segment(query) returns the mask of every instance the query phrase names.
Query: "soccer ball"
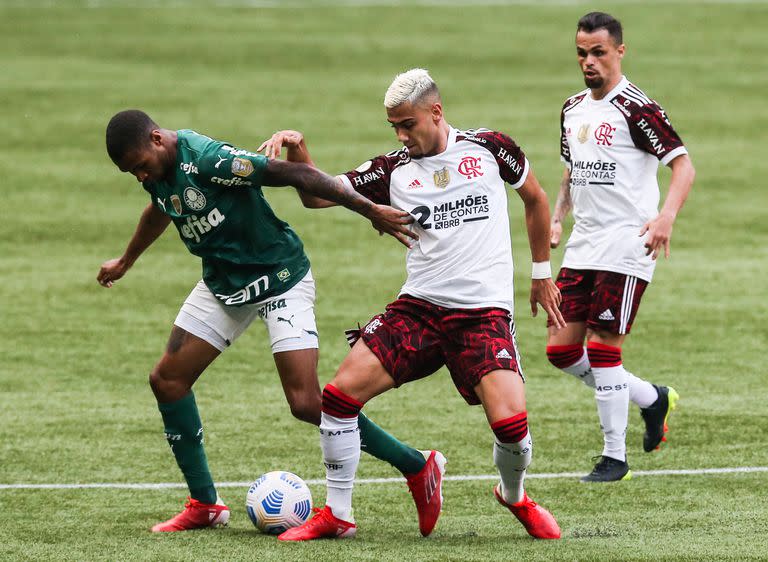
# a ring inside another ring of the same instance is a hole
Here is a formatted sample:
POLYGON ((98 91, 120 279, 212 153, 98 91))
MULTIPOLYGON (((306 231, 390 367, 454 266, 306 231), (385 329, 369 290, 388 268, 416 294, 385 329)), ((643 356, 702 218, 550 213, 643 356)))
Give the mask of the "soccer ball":
POLYGON ((293 473, 284 471, 273 471, 265 474, 258 478, 249 488, 246 498, 246 507, 248 515, 255 526, 263 532, 270 534, 279 534, 288 529, 303 524, 311 513, 312 499, 311 493, 305 482, 293 473))

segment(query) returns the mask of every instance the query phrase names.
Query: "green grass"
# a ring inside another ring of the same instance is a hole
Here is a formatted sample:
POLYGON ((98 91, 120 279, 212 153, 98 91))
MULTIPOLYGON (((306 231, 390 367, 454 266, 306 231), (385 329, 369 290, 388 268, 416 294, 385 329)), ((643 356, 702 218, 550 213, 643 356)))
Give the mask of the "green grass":
MULTIPOLYGON (((94 283, 99 264, 122 251, 147 197, 131 177, 118 174, 102 147, 105 123, 117 110, 139 106, 168 128, 188 127, 252 148, 278 128, 302 129, 318 166, 336 174, 397 146, 383 114, 382 95, 395 73, 416 65, 429 68, 441 86, 449 122, 459 127, 486 126, 505 130, 521 143, 552 199, 562 171, 557 152, 559 107, 565 97, 581 89, 572 43, 574 23, 591 5, 412 7, 295 7, 263 9, 191 2, 133 8, 126 2, 24 4, 0 1, 0 94, 3 116, 0 168, 4 188, 0 226, 0 483, 179 482, 145 378, 162 351, 177 309, 200 275, 200 265, 170 232, 160 239, 117 286, 107 292, 94 283)), ((677 387, 682 397, 668 448, 650 456, 642 453, 639 417, 633 408, 629 433, 630 461, 634 470, 768 465, 763 355, 768 345, 766 291, 768 252, 764 183, 768 162, 763 156, 768 79, 763 58, 768 9, 760 3, 627 3, 610 8, 625 22, 626 74, 665 106, 692 155, 698 174, 694 191, 675 227, 671 261, 661 263, 624 352, 626 365, 637 375, 677 387)), ((0 559, 54 560, 323 559, 366 560, 725 560, 768 559, 764 474, 710 476, 647 476, 613 487, 586 487, 570 479, 529 481, 530 495, 557 514, 565 539, 556 543, 534 543, 492 499, 490 482, 448 482, 444 516, 433 538, 421 540, 404 485, 361 485, 356 492, 358 540, 286 546, 253 531, 242 507, 245 490, 222 489, 234 512, 227 530, 156 537, 145 529, 181 506, 182 490, 0 490, 0 559)), ((195 388, 205 424, 208 455, 217 481, 247 481, 271 469, 290 469, 309 479, 323 477, 316 430, 289 417, 261 325, 255 325, 202 378, 195 388)), ((361 219, 343 210, 306 211, 291 190, 271 190, 268 199, 304 238, 318 286, 317 314, 322 341, 320 382, 328 381, 347 350, 341 330, 369 318, 394 297, 404 277, 403 253, 394 241, 381 239, 361 219)), ((520 202, 510 199, 517 271, 518 333, 527 373, 530 421, 536 445, 533 473, 586 471, 602 445, 592 396, 546 363, 544 322, 527 315, 529 257, 520 202)), ((451 475, 492 473, 491 438, 480 409, 466 407, 444 372, 376 399, 365 408, 371 417, 408 443, 445 450, 451 475)), ((359 477, 395 476, 390 467, 364 458, 359 477)))

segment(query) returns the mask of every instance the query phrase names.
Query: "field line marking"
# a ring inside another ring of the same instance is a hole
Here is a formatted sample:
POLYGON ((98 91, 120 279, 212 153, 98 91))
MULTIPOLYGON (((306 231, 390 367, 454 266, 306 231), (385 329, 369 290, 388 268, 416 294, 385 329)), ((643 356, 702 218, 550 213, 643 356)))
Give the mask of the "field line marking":
MULTIPOLYGON (((142 489, 150 490, 157 489, 186 488, 185 483, 163 483, 48 483, 34 484, 30 483, 8 484, 0 484, 0 490, 35 489, 142 489)), ((768 472, 768 466, 755 466, 753 467, 736 467, 693 469, 669 469, 638 471, 633 471, 633 476, 662 476, 755 473, 768 472)), ((526 479, 552 479, 575 478, 583 475, 583 472, 562 472, 558 473, 535 473, 526 475, 526 479)), ((477 475, 449 475, 444 478, 445 481, 475 481, 496 480, 500 477, 496 474, 481 474, 477 475)), ((356 480, 356 484, 384 484, 405 482, 401 476, 392 478, 365 478, 356 480)), ((216 488, 233 488, 250 486, 251 482, 217 482, 216 488)), ((323 484, 325 479, 312 479, 305 481, 309 484, 323 484)))

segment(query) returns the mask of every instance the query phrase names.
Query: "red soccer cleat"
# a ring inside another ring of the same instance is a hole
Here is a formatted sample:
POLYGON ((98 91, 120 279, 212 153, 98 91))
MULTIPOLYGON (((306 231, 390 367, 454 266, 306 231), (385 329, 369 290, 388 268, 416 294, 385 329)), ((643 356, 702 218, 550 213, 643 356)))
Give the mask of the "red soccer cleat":
POLYGON ((229 508, 219 499, 216 504, 206 504, 192 498, 188 498, 189 501, 185 504, 185 509, 175 516, 167 521, 154 525, 151 529, 152 532, 172 532, 189 530, 210 527, 226 526, 230 516, 229 508))
POLYGON ((330 507, 326 506, 323 509, 313 507, 314 517, 301 525, 287 530, 278 536, 278 540, 285 541, 301 541, 312 540, 322 538, 351 538, 355 536, 356 532, 356 526, 354 522, 347 521, 339 519, 333 515, 330 507))
POLYGON ((500 484, 494 488, 494 494, 499 503, 509 509, 524 526, 529 535, 535 538, 542 539, 559 539, 561 536, 561 531, 554 517, 544 508, 528 498, 527 494, 523 493, 523 499, 519 502, 514 504, 510 504, 505 501, 500 492, 500 484))
POLYGON ((438 451, 432 450, 424 467, 418 473, 406 476, 408 486, 417 508, 419 525, 422 536, 428 536, 434 529, 441 513, 443 500, 442 493, 442 481, 447 461, 443 454, 438 451))

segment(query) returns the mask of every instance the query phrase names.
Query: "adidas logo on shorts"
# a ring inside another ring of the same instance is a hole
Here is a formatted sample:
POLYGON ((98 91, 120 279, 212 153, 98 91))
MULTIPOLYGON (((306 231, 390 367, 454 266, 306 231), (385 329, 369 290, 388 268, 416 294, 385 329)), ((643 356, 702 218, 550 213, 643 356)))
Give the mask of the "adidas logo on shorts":
POLYGON ((612 313, 610 309, 606 309, 603 313, 600 314, 598 318, 601 320, 607 321, 611 321, 615 320, 615 318, 612 313))
POLYGON ((496 354, 495 358, 500 359, 512 359, 512 358, 510 354, 506 349, 502 349, 501 351, 496 354))

